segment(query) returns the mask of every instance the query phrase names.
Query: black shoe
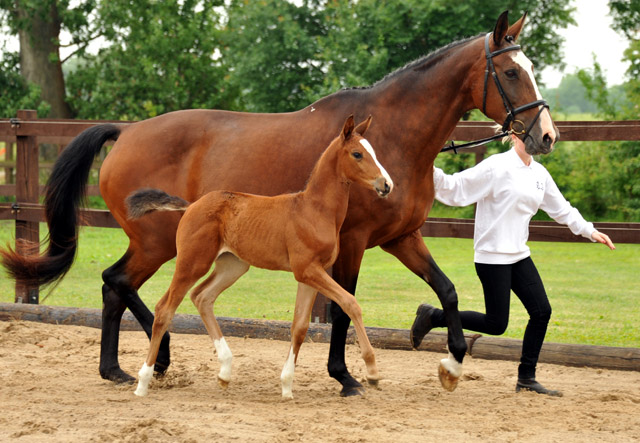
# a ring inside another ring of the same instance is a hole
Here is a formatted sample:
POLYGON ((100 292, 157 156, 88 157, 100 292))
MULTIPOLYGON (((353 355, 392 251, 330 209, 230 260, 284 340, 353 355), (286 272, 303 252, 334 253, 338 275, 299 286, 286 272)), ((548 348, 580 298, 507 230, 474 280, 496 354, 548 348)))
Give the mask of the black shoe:
POLYGON ((428 304, 422 304, 417 308, 416 317, 410 330, 410 340, 414 349, 417 349, 421 343, 424 337, 433 327, 431 320, 431 316, 436 308, 428 304))
POLYGON ((556 397, 563 397, 563 392, 555 390, 550 390, 546 388, 539 383, 534 379, 518 379, 516 386, 516 392, 520 392, 522 390, 527 391, 531 391, 535 392, 539 394, 543 394, 556 397))

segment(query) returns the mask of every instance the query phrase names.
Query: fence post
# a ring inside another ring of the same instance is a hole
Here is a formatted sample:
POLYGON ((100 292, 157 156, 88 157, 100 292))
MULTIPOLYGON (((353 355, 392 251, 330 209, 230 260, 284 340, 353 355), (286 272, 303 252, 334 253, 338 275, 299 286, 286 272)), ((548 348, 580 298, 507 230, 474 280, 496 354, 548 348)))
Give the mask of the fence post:
MULTIPOLYGON (((33 135, 17 135, 16 162, 16 203, 18 212, 21 203, 38 203, 39 193, 39 166, 37 137, 33 135)), ((16 253, 23 255, 38 253, 30 249, 28 244, 39 244, 39 223, 35 222, 16 220, 16 253)), ((15 302, 20 303, 39 304, 39 287, 31 285, 21 281, 16 281, 15 302)), ((21 121, 37 120, 37 110, 19 110, 17 114, 17 121, 15 125, 19 128, 21 121)))

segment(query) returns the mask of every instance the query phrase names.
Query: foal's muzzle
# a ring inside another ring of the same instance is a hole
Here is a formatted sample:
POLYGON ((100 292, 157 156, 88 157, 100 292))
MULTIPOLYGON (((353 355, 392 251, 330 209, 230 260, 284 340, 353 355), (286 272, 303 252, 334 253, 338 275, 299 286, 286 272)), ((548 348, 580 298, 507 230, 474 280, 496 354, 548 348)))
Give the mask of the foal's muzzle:
POLYGON ((374 187, 379 197, 383 198, 387 196, 392 191, 393 187, 393 183, 388 181, 383 177, 379 177, 381 178, 376 179, 374 183, 374 187))

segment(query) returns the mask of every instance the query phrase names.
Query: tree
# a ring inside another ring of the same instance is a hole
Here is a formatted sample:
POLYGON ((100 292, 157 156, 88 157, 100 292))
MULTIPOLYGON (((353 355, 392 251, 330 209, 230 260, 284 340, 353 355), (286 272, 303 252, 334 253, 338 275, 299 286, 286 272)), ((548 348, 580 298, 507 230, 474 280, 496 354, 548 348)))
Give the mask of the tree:
MULTIPOLYGON (((640 217, 640 143, 636 142, 610 143, 580 143, 567 148, 543 160, 549 169, 558 171, 556 175, 558 184, 568 198, 585 214, 597 219, 637 221, 640 217)), ((608 89, 600 64, 594 59, 592 68, 578 71, 577 77, 581 82, 589 99, 596 105, 597 115, 612 120, 637 119, 640 102, 640 58, 638 40, 638 25, 640 18, 640 0, 609 1, 610 11, 614 19, 614 28, 629 39, 629 47, 625 52, 625 59, 631 63, 624 85, 608 89)))
POLYGON ((321 11, 314 9, 315 2, 302 1, 299 6, 285 0, 266 0, 249 2, 238 0, 231 1, 227 10, 228 20, 223 32, 224 45, 223 54, 224 63, 228 70, 227 84, 238 93, 237 102, 233 105, 235 109, 256 112, 279 112, 290 111, 302 108, 309 104, 309 91, 316 89, 324 77, 321 61, 317 59, 318 49, 318 39, 324 32, 321 11))
POLYGON ((529 9, 528 22, 520 39, 527 54, 539 71, 549 64, 562 65, 561 45, 563 40, 555 31, 574 22, 571 15, 575 9, 569 7, 569 0, 503 2, 480 0, 452 1, 436 0, 429 1, 418 0, 361 0, 357 2, 341 1, 328 2, 325 9, 327 32, 320 42, 322 50, 320 57, 326 67, 327 73, 322 89, 317 91, 316 98, 343 87, 371 85, 392 71, 434 50, 460 39, 491 31, 499 14, 509 8, 512 22, 516 20, 525 10, 529 9))
POLYGON ((48 103, 42 101, 39 87, 32 84, 27 84, 21 75, 19 69, 19 54, 15 53, 5 53, 0 61, 0 116, 15 116, 19 109, 36 109, 41 116, 48 114, 50 108, 48 103))
POLYGON ((101 1, 96 13, 102 24, 106 46, 96 56, 86 55, 68 76, 68 88, 71 104, 83 118, 142 119, 178 109, 212 107, 226 108, 230 106, 229 91, 223 80, 224 72, 218 57, 220 32, 218 7, 223 3, 218 0, 202 0, 166 1, 142 0, 131 2, 127 0, 101 1))
POLYGON ((42 99, 50 106, 49 116, 56 118, 71 118, 73 115, 70 107, 66 101, 65 84, 60 57, 60 32, 63 27, 77 35, 82 35, 81 29, 87 26, 86 13, 94 6, 95 0, 85 0, 72 9, 69 5, 69 0, 32 0, 26 1, 0 0, 0 18, 6 20, 10 30, 19 37, 20 47, 20 72, 27 84, 33 84, 40 90, 42 99))
MULTIPOLYGON (((344 0, 302 0, 294 3, 283 0, 216 0, 138 0, 74 0, 0 0, 0 14, 11 18, 12 30, 31 29, 31 39, 47 40, 54 67, 65 64, 67 99, 77 116, 85 118, 144 118, 184 107, 218 107, 238 110, 278 112, 301 108, 319 98, 345 87, 371 85, 395 69, 455 40, 491 30, 502 8, 510 8, 514 21, 526 8, 530 8, 529 23, 521 39, 527 53, 538 68, 561 62, 560 39, 554 31, 572 22, 569 0, 516 1, 456 0, 360 0, 356 2, 344 0), (56 50, 60 45, 55 30, 67 29, 77 50, 74 59, 60 61, 56 50), (34 32, 28 20, 20 18, 16 5, 27 5, 39 14, 29 15, 52 25, 47 37, 34 32), (88 42, 101 35, 106 45, 97 55, 87 55, 84 50, 88 42)), ((40 87, 44 94, 51 81, 40 87)), ((64 91, 58 82, 57 91, 64 91)))

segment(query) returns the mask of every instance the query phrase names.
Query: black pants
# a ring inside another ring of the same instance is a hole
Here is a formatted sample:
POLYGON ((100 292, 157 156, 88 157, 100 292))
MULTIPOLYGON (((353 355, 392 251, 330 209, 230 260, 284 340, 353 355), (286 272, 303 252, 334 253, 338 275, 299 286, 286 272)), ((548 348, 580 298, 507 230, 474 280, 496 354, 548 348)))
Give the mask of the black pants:
MULTIPOLYGON (((531 258, 527 258, 513 264, 505 265, 475 264, 477 274, 483 286, 486 314, 473 311, 460 311, 463 330, 465 329, 492 335, 500 335, 505 332, 508 324, 510 303, 510 295, 511 289, 520 300, 529 314, 529 319, 523 339, 522 353, 518 370, 518 378, 535 378, 536 366, 552 311, 540 276, 531 258)), ((432 324, 436 327, 445 327, 444 313, 438 309, 432 317, 432 324)))

